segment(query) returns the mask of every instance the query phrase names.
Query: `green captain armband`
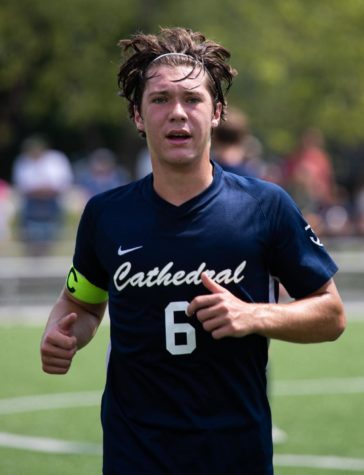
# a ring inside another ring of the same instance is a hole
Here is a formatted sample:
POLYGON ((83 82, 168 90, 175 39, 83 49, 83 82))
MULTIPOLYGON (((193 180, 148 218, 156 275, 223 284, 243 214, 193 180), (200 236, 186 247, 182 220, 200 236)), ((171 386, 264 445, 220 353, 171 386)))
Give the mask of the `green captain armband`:
POLYGON ((72 266, 69 272, 66 283, 66 287, 71 294, 80 301, 92 304, 96 304, 105 302, 108 298, 108 293, 107 291, 96 286, 90 282, 82 275, 72 266))

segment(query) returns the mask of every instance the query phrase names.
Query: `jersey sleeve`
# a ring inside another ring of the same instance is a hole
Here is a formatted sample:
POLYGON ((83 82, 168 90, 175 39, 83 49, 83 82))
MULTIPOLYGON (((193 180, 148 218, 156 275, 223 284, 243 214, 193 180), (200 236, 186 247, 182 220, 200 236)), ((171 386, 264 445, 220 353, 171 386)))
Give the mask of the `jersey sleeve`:
POLYGON ((269 200, 265 200, 266 204, 264 212, 268 223, 270 236, 269 265, 271 275, 278 278, 292 298, 302 298, 317 290, 329 280, 337 272, 338 268, 310 226, 305 220, 301 212, 290 196, 280 187, 274 186, 273 193, 269 200))
POLYGON ((73 266, 70 271, 67 281, 67 286, 75 287, 76 283, 80 289, 81 282, 85 293, 79 294, 90 299, 90 293, 95 294, 95 298, 103 301, 108 288, 109 278, 107 273, 101 262, 99 253, 102 248, 102 243, 98 242, 97 226, 98 208, 98 201, 93 197, 87 204, 82 214, 77 232, 75 251, 73 259, 73 266))

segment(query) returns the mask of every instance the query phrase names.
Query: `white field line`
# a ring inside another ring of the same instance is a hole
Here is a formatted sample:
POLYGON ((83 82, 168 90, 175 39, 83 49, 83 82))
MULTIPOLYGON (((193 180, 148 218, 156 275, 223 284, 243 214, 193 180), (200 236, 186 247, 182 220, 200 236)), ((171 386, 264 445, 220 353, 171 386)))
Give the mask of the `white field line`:
POLYGON ((92 443, 68 441, 64 440, 40 437, 18 435, 9 433, 0 432, 0 447, 3 447, 47 453, 72 454, 90 454, 101 455, 102 449, 100 444, 92 443))
MULTIPOLYGON (((87 392, 50 394, 46 395, 30 396, 4 399, 0 400, 0 414, 11 414, 51 409, 99 405, 101 393, 98 391, 89 391, 87 392)), ((0 446, 4 447, 41 452, 71 454, 90 454, 101 455, 101 445, 93 443, 78 442, 47 438, 21 435, 0 432, 0 446)), ((279 454, 274 456, 274 462, 275 466, 284 466, 353 471, 364 471, 364 459, 358 459, 333 456, 300 455, 288 454, 279 454)), ((342 380, 343 385, 347 384, 347 380, 342 380)))
POLYGON ((355 378, 310 379, 304 380, 282 380, 272 381, 272 393, 275 397, 280 396, 298 396, 321 395, 354 394, 364 393, 364 377, 357 377, 355 378))
POLYGON ((284 467, 300 467, 320 469, 326 469, 359 472, 364 473, 364 459, 347 458, 343 457, 331 456, 302 455, 286 454, 278 454, 274 456, 274 465, 284 467))
MULTIPOLYGON (((78 454, 99 455, 103 454, 101 444, 69 441, 51 438, 24 436, 8 433, 0 432, 0 447, 12 448, 36 452, 66 454, 78 454)), ((292 454, 280 454, 274 456, 274 466, 299 467, 336 470, 359 471, 364 471, 364 459, 357 459, 332 456, 296 455, 292 454)))
MULTIPOLYGON (((0 447, 11 448, 36 452, 64 454, 77 454, 102 455, 102 449, 101 444, 69 441, 64 440, 40 437, 23 436, 9 433, 0 432, 0 447)), ((274 465, 288 467, 300 467, 320 469, 342 470, 351 471, 358 471, 362 472, 364 469, 364 459, 359 459, 331 456, 300 455, 288 454, 279 454, 274 456, 274 465)))
MULTIPOLYGON (((38 437, 24 436, 0 432, 0 447, 12 448, 36 452, 66 454, 77 454, 102 455, 102 449, 101 444, 69 441, 57 439, 38 437)), ((279 454, 274 456, 274 466, 299 467, 322 469, 354 471, 364 471, 364 459, 359 459, 331 456, 300 455, 288 454, 279 454)))
MULTIPOLYGON (((101 400, 101 391, 86 391, 84 392, 61 393, 26 396, 12 398, 0 399, 0 414, 11 414, 28 412, 76 407, 95 406, 100 404, 101 400)), ((301 380, 289 380, 273 381, 272 386, 272 392, 275 397, 286 396, 345 394, 355 394, 364 393, 364 377, 356 378, 317 379, 301 380)))
POLYGON ((47 394, 0 399, 0 414, 12 414, 45 410, 71 408, 76 407, 95 406, 101 403, 101 391, 84 391, 86 392, 63 393, 47 394))

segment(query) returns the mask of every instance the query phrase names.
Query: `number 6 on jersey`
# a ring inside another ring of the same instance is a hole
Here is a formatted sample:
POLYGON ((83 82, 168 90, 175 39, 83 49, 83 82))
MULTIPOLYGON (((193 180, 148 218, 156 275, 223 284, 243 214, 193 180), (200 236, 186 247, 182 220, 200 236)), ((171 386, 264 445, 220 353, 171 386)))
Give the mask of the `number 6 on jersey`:
POLYGON ((191 354, 196 347, 196 333, 194 327, 188 323, 175 323, 175 312, 185 312, 189 303, 185 301, 181 301, 179 302, 171 302, 165 309, 165 320, 166 342, 166 349, 173 355, 191 354), (182 344, 176 344, 176 334, 184 334, 185 336, 186 342, 182 344))

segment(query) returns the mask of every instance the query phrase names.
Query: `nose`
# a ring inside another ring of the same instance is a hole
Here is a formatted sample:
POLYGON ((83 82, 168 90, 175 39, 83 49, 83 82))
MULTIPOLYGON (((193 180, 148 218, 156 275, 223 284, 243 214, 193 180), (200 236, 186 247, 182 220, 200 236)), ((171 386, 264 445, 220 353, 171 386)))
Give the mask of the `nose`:
POLYGON ((175 121, 185 121, 187 118, 187 114, 185 109, 181 101, 177 100, 172 103, 172 105, 170 113, 170 120, 175 121))

